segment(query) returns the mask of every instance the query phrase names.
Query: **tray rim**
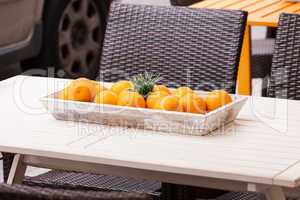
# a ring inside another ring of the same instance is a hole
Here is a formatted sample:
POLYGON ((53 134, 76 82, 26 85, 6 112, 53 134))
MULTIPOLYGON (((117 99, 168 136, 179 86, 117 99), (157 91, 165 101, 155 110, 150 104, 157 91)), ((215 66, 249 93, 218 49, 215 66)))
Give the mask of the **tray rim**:
MULTIPOLYGON (((237 104, 240 103, 246 102, 249 98, 247 96, 232 94, 230 95, 233 96, 233 102, 232 102, 213 111, 209 112, 205 114, 199 114, 183 112, 174 111, 158 110, 146 108, 139 108, 126 106, 122 106, 105 104, 99 104, 92 102, 84 102, 68 100, 64 100, 53 97, 62 90, 60 90, 52 93, 40 98, 40 101, 44 103, 50 102, 67 103, 75 104, 85 106, 103 107, 123 110, 126 109, 126 111, 140 111, 146 114, 163 114, 161 113, 166 114, 175 115, 183 117, 191 117, 195 118, 197 117, 202 118, 206 118, 218 113, 229 109, 233 107, 237 104)), ((206 94, 209 92, 201 91, 195 91, 199 94, 206 94)))

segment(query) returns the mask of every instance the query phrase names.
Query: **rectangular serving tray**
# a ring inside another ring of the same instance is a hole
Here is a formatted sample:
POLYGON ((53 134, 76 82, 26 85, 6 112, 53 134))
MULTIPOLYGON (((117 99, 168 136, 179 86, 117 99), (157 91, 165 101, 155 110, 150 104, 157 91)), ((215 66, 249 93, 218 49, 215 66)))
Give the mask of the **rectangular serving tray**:
MULTIPOLYGON (((247 97, 232 95, 233 102, 214 111, 208 113, 204 115, 198 114, 187 113, 149 109, 145 108, 137 108, 109 105, 101 105, 93 103, 61 100, 57 98, 59 93, 59 91, 42 98, 41 97, 41 102, 54 117, 59 120, 94 123, 113 126, 118 126, 143 129, 188 135, 196 135, 198 136, 205 135, 218 128, 222 127, 228 123, 236 119, 236 117, 247 100, 247 97)), ((207 93, 206 92, 196 92, 204 97, 207 93)))

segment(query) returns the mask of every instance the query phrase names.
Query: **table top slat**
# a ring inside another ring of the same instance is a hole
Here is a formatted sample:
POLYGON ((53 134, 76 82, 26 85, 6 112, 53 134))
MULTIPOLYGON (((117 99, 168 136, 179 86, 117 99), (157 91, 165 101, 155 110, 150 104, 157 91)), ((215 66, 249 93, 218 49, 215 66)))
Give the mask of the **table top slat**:
POLYGON ((239 0, 225 0, 227 1, 222 1, 215 4, 209 6, 209 8, 216 9, 224 9, 228 7, 229 6, 231 6, 239 3, 241 1, 239 0))
POLYGON ((220 2, 223 2, 223 0, 207 0, 209 1, 205 0, 207 1, 203 1, 195 4, 190 7, 199 8, 210 8, 210 6, 212 6, 220 2))
POLYGON ((273 12, 273 13, 268 15, 264 17, 267 20, 274 21, 278 20, 281 13, 298 13, 296 12, 300 11, 300 6, 298 4, 294 4, 293 3, 289 4, 289 6, 283 8, 273 12))
POLYGON ((254 18, 264 18, 269 16, 277 12, 281 12, 286 8, 290 7, 291 6, 295 4, 288 2, 278 2, 266 7, 265 7, 256 12, 251 14, 251 17, 254 18))
POLYGON ((245 10, 246 8, 251 6, 260 2, 262 0, 254 0, 250 1, 238 1, 240 2, 226 7, 226 9, 241 10, 245 10))
POLYGON ((289 13, 297 13, 300 9, 300 2, 286 2, 282 0, 251 0, 239 1, 231 0, 215 1, 207 0, 202 2, 194 4, 190 7, 197 8, 210 8, 225 9, 244 10, 248 12, 248 24, 255 26, 268 26, 275 27, 278 25, 279 15, 284 12, 289 13))
POLYGON ((277 3, 279 3, 282 1, 280 0, 263 0, 259 2, 255 4, 254 4, 251 6, 244 9, 245 11, 249 12, 249 17, 252 17, 253 13, 259 12, 259 11, 269 7, 277 3))

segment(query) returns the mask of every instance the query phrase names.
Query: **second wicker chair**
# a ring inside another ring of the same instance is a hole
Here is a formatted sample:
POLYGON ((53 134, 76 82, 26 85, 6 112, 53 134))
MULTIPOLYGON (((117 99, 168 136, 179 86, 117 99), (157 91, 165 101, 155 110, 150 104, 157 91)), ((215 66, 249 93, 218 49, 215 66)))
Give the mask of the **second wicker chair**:
POLYGON ((277 31, 277 35, 275 45, 275 51, 273 57, 271 72, 271 76, 269 85, 268 90, 268 97, 282 98, 287 99, 300 100, 300 41, 299 34, 300 36, 300 15, 294 14, 282 14, 279 21, 279 26, 277 31))

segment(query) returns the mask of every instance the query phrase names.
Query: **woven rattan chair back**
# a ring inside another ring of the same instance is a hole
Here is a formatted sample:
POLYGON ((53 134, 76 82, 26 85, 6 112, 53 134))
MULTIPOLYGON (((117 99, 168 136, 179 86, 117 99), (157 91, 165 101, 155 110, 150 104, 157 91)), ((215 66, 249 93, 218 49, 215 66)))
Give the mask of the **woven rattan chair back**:
POLYGON ((201 1, 203 0, 170 0, 171 5, 176 6, 188 6, 201 1))
POLYGON ((118 3, 113 3, 111 7, 110 14, 108 21, 100 69, 100 80, 109 81, 116 81, 122 79, 128 79, 133 76, 145 72, 145 71, 161 75, 163 84, 173 87, 180 85, 186 85, 198 90, 207 90, 223 88, 230 92, 235 92, 237 69, 239 62, 241 46, 246 18, 246 13, 241 11, 208 10, 206 9, 192 9, 184 7, 163 7, 144 5, 134 5, 118 3))
POLYGON ((288 99, 300 100, 300 15, 292 14, 282 14, 280 17, 277 33, 271 71, 271 76, 269 84, 267 93, 269 97, 281 98, 288 99))

